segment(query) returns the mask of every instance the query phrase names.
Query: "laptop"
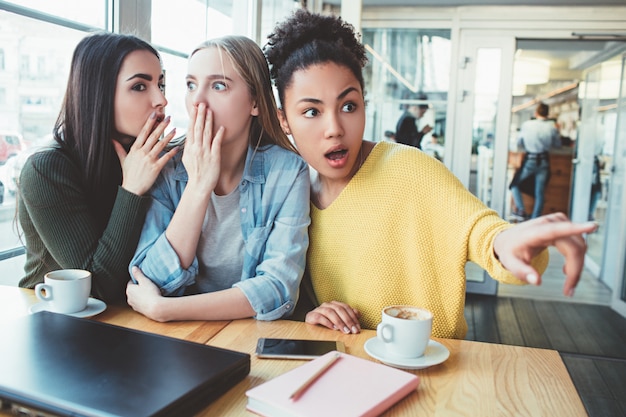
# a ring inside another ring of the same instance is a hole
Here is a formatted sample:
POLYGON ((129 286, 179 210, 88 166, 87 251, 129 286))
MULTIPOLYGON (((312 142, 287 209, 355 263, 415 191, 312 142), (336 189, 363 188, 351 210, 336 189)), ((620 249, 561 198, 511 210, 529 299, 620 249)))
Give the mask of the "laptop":
POLYGON ((242 353, 120 327, 95 321, 42 311, 31 315, 0 322, 0 397, 2 411, 19 410, 25 415, 42 416, 188 416, 198 412, 247 376, 250 371, 250 355, 242 353))

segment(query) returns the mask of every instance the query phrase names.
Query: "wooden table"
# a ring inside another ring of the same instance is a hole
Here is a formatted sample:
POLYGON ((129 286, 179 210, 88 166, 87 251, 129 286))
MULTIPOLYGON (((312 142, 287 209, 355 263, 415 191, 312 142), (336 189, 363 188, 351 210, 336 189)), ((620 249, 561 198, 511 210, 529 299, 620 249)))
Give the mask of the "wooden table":
MULTIPOLYGON (((435 339, 450 349, 451 355, 444 363, 422 370, 410 371, 420 376, 421 380, 416 393, 411 394, 388 411, 384 416, 587 416, 586 411, 558 352, 551 350, 530 348, 448 339, 435 339)), ((363 346, 366 340, 375 336, 375 331, 367 330, 358 335, 343 335, 336 331, 292 321, 263 322, 250 319, 233 321, 207 343, 213 346, 218 346, 252 354, 251 374, 200 414, 204 416, 226 415, 231 416, 251 416, 245 409, 246 402, 245 391, 304 363, 298 360, 257 359, 254 354, 258 337, 276 337, 342 340, 346 346, 347 353, 373 360, 364 350, 363 346)))
MULTIPOLYGON (((108 305, 106 310, 92 319, 120 326, 200 343, 205 343, 227 325, 230 321, 184 321, 164 323, 156 322, 134 311, 129 306, 113 305, 108 305)), ((28 314, 29 307, 39 301, 32 290, 15 287, 0 285, 0 320, 4 320, 19 316, 28 314)))
MULTIPOLYGON (((448 339, 435 339, 450 349, 451 355, 444 363, 423 370, 409 371, 421 376, 419 388, 388 411, 386 416, 586 416, 586 410, 557 351, 448 339)), ((247 377, 199 414, 199 416, 253 416, 246 409, 246 391, 305 362, 297 360, 258 359, 254 354, 258 337, 275 337, 340 340, 344 342, 347 353, 372 360, 363 349, 364 342, 375 335, 375 331, 364 331, 358 335, 346 335, 320 327, 287 320, 264 322, 251 319, 215 322, 192 321, 165 323, 156 323, 124 306, 108 306, 107 310, 93 319, 117 325, 249 353, 251 357, 251 372, 247 377)), ((27 314, 29 306, 38 301, 31 290, 0 286, 0 320, 27 314)), ((1 417, 9 414, 0 412, 1 417)))

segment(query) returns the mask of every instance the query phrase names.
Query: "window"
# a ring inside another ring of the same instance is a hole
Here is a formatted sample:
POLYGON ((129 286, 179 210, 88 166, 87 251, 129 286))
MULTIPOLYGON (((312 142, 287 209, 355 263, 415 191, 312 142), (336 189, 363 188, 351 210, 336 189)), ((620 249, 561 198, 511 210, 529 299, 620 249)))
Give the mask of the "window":
MULTIPOLYGON (((250 22, 256 22, 255 12, 261 13, 259 36, 261 45, 276 22, 291 12, 300 2, 292 0, 269 0, 261 2, 259 12, 245 2, 226 0, 182 0, 175 2, 167 0, 151 0, 149 11, 137 10, 133 4, 103 0, 66 0, 62 2, 45 0, 9 0, 0 3, 0 36, 3 40, 0 52, 0 110, 3 116, 0 120, 0 134, 10 134, 20 138, 22 150, 18 156, 10 156, 6 162, 0 162, 0 178, 5 188, 0 199, 0 284, 15 285, 23 273, 23 246, 15 220, 15 181, 20 171, 20 161, 28 156, 44 140, 49 139, 65 92, 73 50, 78 42, 89 32, 100 30, 113 30, 113 22, 120 21, 121 27, 137 27, 136 34, 141 35, 141 28, 151 28, 145 37, 151 37, 150 42, 160 51, 166 75, 166 95, 169 103, 166 111, 181 136, 187 128, 187 116, 184 103, 187 56, 195 46, 207 39, 255 27, 250 22), (120 5, 118 19, 114 19, 114 3, 120 5)), ((136 7, 143 7, 147 2, 137 0, 136 7)))
MULTIPOLYGON (((203 2, 195 0, 182 0, 176 3, 176 7, 172 7, 172 2, 168 0, 152 0, 151 29, 152 43, 160 49, 166 73, 166 82, 168 105, 166 111, 172 118, 171 126, 175 126, 181 135, 187 129, 187 113, 185 107, 185 78, 187 71, 187 56, 198 45, 208 39, 235 33, 235 21, 243 19, 249 22, 253 20, 248 14, 253 12, 247 8, 239 9, 235 7, 243 7, 244 2, 234 2, 230 0, 210 0, 203 2)), ((263 45, 267 36, 274 28, 275 23, 289 14, 298 6, 299 2, 292 0, 264 0, 261 4, 261 21, 259 45, 263 45)), ((253 28, 249 25, 242 34, 254 38, 253 34, 248 32, 253 28)))
POLYGON ((5 2, 13 4, 15 8, 24 9, 29 9, 33 12, 39 14, 43 13, 53 17, 57 17, 65 19, 104 30, 108 28, 108 10, 111 0, 65 0, 61 1, 39 0, 21 0, 17 1, 9 0, 5 2))
POLYGON ((24 74, 22 75, 27 76, 30 74, 30 63, 29 56, 21 56, 20 59, 20 74, 24 74))
POLYGON ((170 127, 176 127, 177 131, 177 135, 181 135, 185 133, 187 128, 187 122, 188 118, 185 106, 185 95, 186 91, 185 84, 185 77, 187 73, 187 58, 165 52, 161 52, 161 56, 165 72, 166 92, 166 97, 168 101, 167 107, 164 112, 171 117, 170 127))
POLYGON ((261 15, 260 36, 259 43, 262 47, 267 41, 267 36, 274 30, 276 23, 281 21, 291 14, 295 9, 300 8, 300 1, 288 0, 265 0, 260 3, 262 8, 261 15))
POLYGON ((210 0, 206 1, 188 0, 179 0, 173 8, 171 0, 152 0, 151 29, 152 41, 155 45, 182 52, 186 54, 190 53, 194 47, 207 39, 233 33, 233 0, 210 0))
POLYGON ((15 285, 23 275, 24 251, 16 218, 16 179, 19 175, 21 163, 42 140, 49 137, 60 108, 67 81, 72 53, 78 41, 84 37, 88 28, 81 30, 74 28, 74 22, 67 23, 64 19, 76 19, 79 23, 93 25, 92 29, 104 29, 107 16, 105 8, 106 1, 82 0, 65 1, 62 5, 58 2, 22 0, 20 6, 2 5, 0 11, 0 35, 3 44, 0 53, 0 104, 2 115, 0 119, 0 138, 7 139, 5 147, 12 146, 15 150, 7 154, 7 159, 0 162, 0 179, 2 183, 0 199, 0 284, 15 285), (34 9, 23 9, 22 5, 34 9), (56 19, 50 15, 61 16, 56 19))
POLYGON ((426 135, 423 144, 428 140, 435 140, 439 146, 445 143, 445 127, 451 51, 450 30, 444 29, 363 29, 363 39, 368 55, 369 62, 364 71, 368 118, 365 134, 366 139, 377 141, 384 140, 386 131, 394 134, 397 122, 403 112, 402 107, 407 104, 428 104, 430 116, 434 135, 426 135))
POLYGON ((59 110, 69 71, 69 58, 78 40, 85 36, 83 32, 48 23, 5 11, 0 9, 0 35, 4 41, 0 61, 4 75, 0 79, 0 104, 3 116, 0 120, 0 131, 7 140, 16 150, 7 155, 7 160, 0 163, 0 180, 3 186, 0 208, 0 253, 7 254, 0 257, 0 284, 15 285, 23 273, 24 256, 14 256, 23 252, 21 240, 17 229, 15 199, 16 189, 15 182, 19 172, 20 161, 30 152, 31 146, 50 133, 59 110), (49 61, 50 57, 64 57, 63 61, 53 58, 49 61), (59 65, 47 65, 51 62, 59 65))
POLYGON ((166 94, 168 101, 166 112, 172 119, 171 127, 176 127, 179 136, 185 133, 187 126, 187 114, 185 106, 185 77, 187 73, 187 56, 199 44, 208 39, 229 34, 233 32, 233 2, 224 0, 200 2, 196 0, 183 0, 176 3, 176 7, 172 7, 172 2, 168 0, 152 0, 151 31, 152 43, 160 50, 166 75, 166 94))

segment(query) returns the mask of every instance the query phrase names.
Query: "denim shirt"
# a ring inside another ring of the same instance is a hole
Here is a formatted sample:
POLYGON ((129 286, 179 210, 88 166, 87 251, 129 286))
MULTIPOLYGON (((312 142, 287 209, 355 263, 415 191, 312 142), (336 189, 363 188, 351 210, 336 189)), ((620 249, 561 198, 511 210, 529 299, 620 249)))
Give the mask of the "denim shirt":
MULTIPOLYGON (((275 320, 292 313, 298 298, 299 287, 305 266, 308 241, 310 184, 308 166, 301 157, 276 145, 261 147, 256 153, 253 148, 248 148, 243 176, 239 185, 241 229, 244 241, 244 256, 241 280, 234 285, 242 290, 256 313, 255 318, 261 320, 275 320)), ((152 202, 148 211, 138 246, 129 268, 136 265, 159 287, 163 295, 183 295, 186 288, 193 284, 198 273, 198 261, 196 256, 188 269, 183 269, 176 253, 165 236, 165 231, 174 214, 188 180, 188 175, 182 163, 182 152, 178 153, 164 168, 151 190, 152 202)))

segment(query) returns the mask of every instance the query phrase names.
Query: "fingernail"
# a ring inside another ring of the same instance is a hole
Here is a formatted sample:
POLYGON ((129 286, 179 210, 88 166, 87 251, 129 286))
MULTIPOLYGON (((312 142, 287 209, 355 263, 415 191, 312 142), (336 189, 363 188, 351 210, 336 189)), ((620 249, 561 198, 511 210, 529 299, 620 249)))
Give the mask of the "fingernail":
POLYGON ((166 116, 166 117, 163 121, 163 122, 168 123, 169 123, 171 116, 166 116))
POLYGON ((333 325, 333 329, 336 330, 338 330, 337 326, 333 325))
POLYGON ((527 282, 533 285, 537 285, 538 281, 538 277, 534 274, 528 274, 526 277, 527 282))
POLYGON ((156 117, 156 111, 153 111, 150 116, 150 119, 155 119, 156 117))
POLYGON ((573 297, 574 295, 574 288, 572 288, 567 292, 567 296, 569 297, 573 297))
POLYGON ((356 334, 357 332, 358 334, 358 330, 356 326, 352 326, 352 333, 356 334))
POLYGON ((344 330, 343 328, 344 333, 350 333, 350 329, 346 326, 344 326, 344 330))

